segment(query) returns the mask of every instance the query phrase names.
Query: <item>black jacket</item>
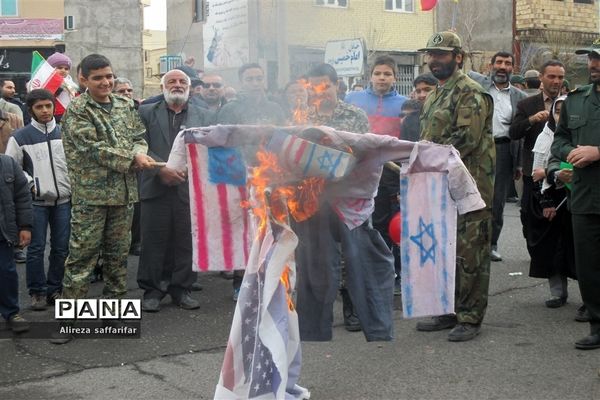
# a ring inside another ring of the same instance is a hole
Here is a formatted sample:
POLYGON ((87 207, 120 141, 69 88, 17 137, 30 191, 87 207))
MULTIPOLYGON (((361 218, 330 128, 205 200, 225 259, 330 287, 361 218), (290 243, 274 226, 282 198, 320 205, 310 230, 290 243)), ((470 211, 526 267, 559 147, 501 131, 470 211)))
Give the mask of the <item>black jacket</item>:
POLYGON ((6 241, 10 245, 17 245, 19 241, 19 236, 18 232, 21 230, 31 230, 33 220, 32 201, 32 197, 27 180, 22 170, 14 160, 9 156, 0 153, 0 241, 6 241))
POLYGON ((514 140, 524 139, 523 146, 523 152, 522 163, 524 175, 528 176, 532 175, 533 156, 532 151, 536 141, 537 137, 542 131, 546 122, 538 122, 531 125, 528 118, 540 111, 545 110, 543 95, 540 91, 540 94, 523 99, 517 105, 517 111, 509 130, 510 138, 514 140))

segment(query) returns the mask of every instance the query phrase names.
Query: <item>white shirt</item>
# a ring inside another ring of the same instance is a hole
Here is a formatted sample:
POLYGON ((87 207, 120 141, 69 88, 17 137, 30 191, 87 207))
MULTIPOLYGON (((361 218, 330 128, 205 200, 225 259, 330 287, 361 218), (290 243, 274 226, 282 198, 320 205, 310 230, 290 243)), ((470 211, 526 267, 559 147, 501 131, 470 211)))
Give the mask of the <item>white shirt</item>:
POLYGON ((512 118, 512 108, 509 89, 510 85, 503 89, 498 89, 495 84, 490 88, 489 93, 492 97, 494 102, 493 123, 492 129, 494 138, 502 138, 504 137, 509 138, 509 129, 512 118))

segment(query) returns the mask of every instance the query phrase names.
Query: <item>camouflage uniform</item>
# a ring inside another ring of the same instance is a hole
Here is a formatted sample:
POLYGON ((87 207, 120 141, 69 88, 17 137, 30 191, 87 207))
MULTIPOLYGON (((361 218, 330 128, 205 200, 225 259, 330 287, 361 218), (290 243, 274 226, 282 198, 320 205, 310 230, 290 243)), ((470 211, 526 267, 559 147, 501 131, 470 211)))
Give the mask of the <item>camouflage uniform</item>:
POLYGON ((338 130, 355 133, 367 133, 370 129, 367 114, 359 108, 339 100, 332 116, 322 117, 313 112, 309 116, 309 120, 311 124, 328 126, 338 130))
MULTIPOLYGON (((455 309, 459 323, 481 324, 486 310, 488 296, 490 265, 491 235, 491 212, 494 186, 495 164, 495 149, 492 130, 493 101, 480 85, 458 70, 444 84, 429 94, 420 117, 421 131, 421 139, 441 144, 451 144, 458 150, 465 165, 477 183, 478 188, 486 205, 485 209, 459 216, 457 223, 457 277, 455 309)), ((428 49, 434 38, 435 34, 428 44, 428 49)))
POLYGON ((62 120, 63 132, 63 142, 72 188, 72 207, 70 253, 65 265, 64 286, 64 298, 81 298, 87 295, 89 283, 88 278, 96 263, 101 249, 103 256, 103 272, 105 279, 104 296, 110 298, 119 297, 126 293, 126 276, 127 260, 130 244, 130 232, 134 202, 138 200, 136 177, 132 165, 135 155, 147 152, 147 145, 144 139, 145 128, 134 108, 132 101, 123 97, 110 95, 112 107, 109 111, 93 100, 89 94, 85 93, 71 102, 62 120))

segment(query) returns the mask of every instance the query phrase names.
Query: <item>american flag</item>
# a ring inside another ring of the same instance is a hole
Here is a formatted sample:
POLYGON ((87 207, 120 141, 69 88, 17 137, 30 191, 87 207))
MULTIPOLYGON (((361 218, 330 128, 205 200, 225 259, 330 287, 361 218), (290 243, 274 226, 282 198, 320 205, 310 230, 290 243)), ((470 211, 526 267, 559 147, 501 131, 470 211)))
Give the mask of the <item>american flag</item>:
POLYGON ((267 225, 265 232, 255 238, 236 307, 219 382, 215 394, 215 399, 307 399, 311 396, 307 389, 297 386, 301 365, 301 353, 297 313, 291 300, 292 289, 295 285, 295 274, 294 253, 298 240, 289 226, 271 220, 267 225), (282 275, 287 269, 289 276, 289 285, 283 284, 282 275))
POLYGON ((252 230, 249 217, 249 210, 242 207, 241 203, 247 199, 246 190, 246 165, 239 151, 235 148, 209 147, 194 143, 187 144, 192 233, 193 247, 193 270, 198 271, 224 271, 238 269, 244 269, 248 259, 252 230))

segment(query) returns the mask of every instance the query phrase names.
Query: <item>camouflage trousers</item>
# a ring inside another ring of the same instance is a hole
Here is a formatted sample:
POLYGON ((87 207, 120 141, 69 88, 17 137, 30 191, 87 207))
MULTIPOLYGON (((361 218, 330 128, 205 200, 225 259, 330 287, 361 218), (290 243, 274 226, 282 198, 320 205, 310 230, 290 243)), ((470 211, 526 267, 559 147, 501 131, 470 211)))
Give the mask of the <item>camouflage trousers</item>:
POLYGON ((490 274, 491 226, 492 213, 488 208, 458 216, 457 224, 457 256, 455 310, 459 322, 475 324, 481 324, 485 314, 488 302, 488 294, 490 274))
POLYGON ((133 205, 115 206, 104 206, 72 205, 71 221, 70 252, 66 261, 63 285, 63 298, 85 298, 89 288, 89 278, 101 253, 103 261, 103 274, 105 285, 103 291, 103 298, 117 298, 126 295, 127 261, 131 238, 131 226, 133 214, 133 205))

